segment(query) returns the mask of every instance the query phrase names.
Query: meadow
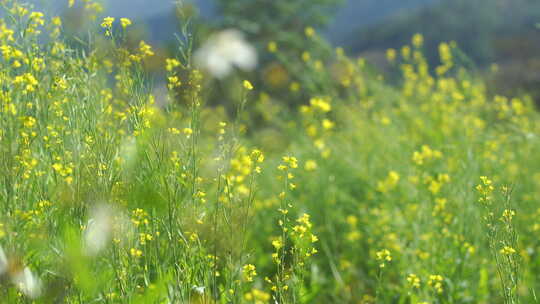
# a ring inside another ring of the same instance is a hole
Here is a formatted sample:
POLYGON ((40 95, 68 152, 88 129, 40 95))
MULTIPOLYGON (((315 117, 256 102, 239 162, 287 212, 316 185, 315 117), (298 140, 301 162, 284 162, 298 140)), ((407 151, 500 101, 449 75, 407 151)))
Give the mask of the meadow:
MULTIPOLYGON (((455 63, 459 48, 452 42, 440 44, 440 65, 430 68, 422 52, 423 36, 417 33, 403 48, 387 50, 388 65, 400 75, 391 79, 376 71, 365 59, 348 57, 342 49, 329 47, 312 27, 304 29, 305 49, 284 66, 300 72, 297 79, 288 79, 279 97, 267 92, 255 73, 234 72, 226 83, 229 105, 210 102, 218 90, 210 72, 197 66, 197 56, 187 24, 176 54, 159 62, 165 84, 160 91, 144 67, 157 56, 152 46, 144 41, 130 42, 126 36, 133 24, 130 19, 106 17, 92 0, 82 1, 88 10, 96 10, 93 30, 81 42, 65 38, 62 19, 32 10, 31 6, 12 0, 1 0, 3 17, 0 21, 0 303, 405 303, 416 304, 457 303, 535 303, 540 271, 539 241, 540 149, 540 117, 532 100, 526 96, 496 96, 479 76, 455 63), (326 51, 324 57, 310 50, 317 45, 326 51)), ((270 41, 260 56, 287 60, 278 42, 270 41)))

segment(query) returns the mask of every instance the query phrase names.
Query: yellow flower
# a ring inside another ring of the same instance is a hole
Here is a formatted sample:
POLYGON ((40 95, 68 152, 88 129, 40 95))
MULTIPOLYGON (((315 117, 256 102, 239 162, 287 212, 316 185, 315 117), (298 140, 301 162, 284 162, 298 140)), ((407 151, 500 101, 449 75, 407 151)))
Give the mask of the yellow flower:
POLYGON ((103 20, 102 24, 101 22, 101 27, 106 29, 110 29, 112 26, 112 25, 115 20, 115 18, 111 17, 105 17, 103 20))
POLYGON ((115 20, 115 18, 111 17, 105 17, 103 20, 102 24, 101 22, 101 27, 105 29, 106 30, 105 35, 107 36, 111 36, 112 32, 111 33, 113 23, 115 20))
POLYGON ((335 125, 334 122, 331 121, 327 119, 323 119, 322 124, 323 128, 327 130, 329 130, 333 128, 334 128, 335 125))
POLYGON ((305 35, 308 37, 313 37, 315 35, 315 31, 314 28, 309 26, 305 28, 305 35))
POLYGON ((420 288, 420 279, 417 275, 413 274, 409 274, 407 278, 407 283, 408 281, 410 285, 415 288, 420 288))
POLYGON ((435 289, 437 293, 441 294, 443 291, 443 277, 440 275, 431 275, 429 276, 428 285, 431 287, 435 289))
POLYGON ((517 252, 516 251, 514 248, 508 246, 504 246, 500 251, 501 254, 506 255, 511 255, 517 252))
POLYGON ((307 62, 311 60, 311 56, 309 52, 305 51, 306 52, 303 52, 301 57, 304 62, 307 62))
POLYGON ((124 28, 124 29, 131 25, 132 25, 132 23, 130 19, 126 18, 121 18, 120 21, 122 28, 124 28))
POLYGON ((244 80, 243 83, 244 88, 248 90, 253 90, 253 86, 248 80, 244 80))
POLYGON ((397 54, 396 50, 394 49, 388 49, 386 52, 386 56, 388 61, 391 62, 395 61, 397 54))
POLYGON ((318 166, 316 162, 313 160, 307 160, 305 164, 305 170, 308 171, 312 171, 316 170, 318 166))
POLYGON ((379 266, 380 268, 384 268, 386 262, 390 262, 392 261, 392 257, 390 251, 386 249, 382 249, 382 250, 376 252, 376 260, 380 262, 379 266))
POLYGON ((273 41, 272 41, 268 43, 267 48, 270 53, 275 53, 277 50, 277 43, 273 41))
POLYGON ((246 281, 251 282, 253 281, 253 277, 254 277, 257 275, 256 268, 254 265, 250 264, 247 264, 243 266, 242 270, 244 278, 246 281))
POLYGON ((412 39, 412 44, 417 48, 418 48, 422 47, 424 40, 423 35, 418 33, 414 35, 412 39))
POLYGON ((193 132, 194 131, 190 128, 185 128, 184 127, 183 132, 189 139, 190 136, 193 132))
POLYGON ((180 66, 180 62, 176 59, 172 58, 168 58, 167 60, 166 58, 166 69, 168 72, 172 72, 176 67, 180 66))
POLYGON ((139 49, 140 53, 144 56, 153 56, 154 54, 153 50, 152 52, 152 47, 149 45, 144 41, 140 41, 139 45, 139 49))

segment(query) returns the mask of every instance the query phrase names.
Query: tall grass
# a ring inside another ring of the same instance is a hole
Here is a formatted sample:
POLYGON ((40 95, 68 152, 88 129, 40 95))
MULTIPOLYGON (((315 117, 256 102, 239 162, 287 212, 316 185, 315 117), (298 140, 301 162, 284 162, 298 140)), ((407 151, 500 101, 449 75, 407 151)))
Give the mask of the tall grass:
MULTIPOLYGON (((64 42, 61 19, 44 16, 15 1, 3 0, 5 16, 0 24, 0 123, 0 249, 1 300, 6 303, 490 303, 532 303, 536 301, 539 244, 535 234, 539 231, 537 198, 540 190, 539 116, 529 99, 487 95, 483 81, 459 67, 453 60, 454 44, 440 44, 441 66, 429 68, 422 53, 422 36, 414 36, 410 46, 387 52, 392 68, 402 72, 397 83, 389 82, 369 68, 365 61, 347 57, 339 48, 335 55, 317 58, 300 54, 298 64, 306 70, 301 79, 291 81, 290 98, 308 94, 301 106, 292 109, 249 81, 235 81, 233 111, 206 104, 205 93, 213 89, 208 75, 191 64, 192 41, 186 26, 178 57, 162 62, 167 81, 165 93, 155 88, 143 65, 156 55, 148 43, 128 44, 125 37, 131 26, 126 20, 95 20, 95 32, 77 48, 64 42)), ((279 57, 279 48, 272 48, 267 55, 279 57)), ((311 29, 308 36, 321 38, 311 29)))

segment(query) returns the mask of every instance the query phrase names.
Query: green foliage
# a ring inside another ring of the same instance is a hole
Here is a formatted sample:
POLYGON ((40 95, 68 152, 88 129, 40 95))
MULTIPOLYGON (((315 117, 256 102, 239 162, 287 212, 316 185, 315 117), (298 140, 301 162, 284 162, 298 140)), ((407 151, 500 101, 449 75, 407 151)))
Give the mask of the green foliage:
MULTIPOLYGON (((442 64, 431 69, 422 51, 424 37, 415 34, 412 43, 389 55, 389 65, 401 73, 396 85, 368 70, 365 60, 348 57, 339 49, 326 55, 312 52, 294 64, 304 72, 297 90, 268 92, 247 80, 231 81, 236 93, 230 116, 222 107, 206 104, 205 92, 214 89, 208 78, 191 64, 192 37, 185 26, 182 53, 161 63, 168 82, 162 93, 153 90, 143 66, 156 55, 148 43, 127 43, 128 21, 109 18, 96 21, 85 52, 69 47, 62 39, 61 20, 48 18, 13 1, 4 1, 9 16, 0 23, 0 174, 0 299, 8 303, 440 303, 529 303, 535 300, 534 290, 539 289, 540 251, 537 198, 540 194, 540 118, 530 99, 488 95, 485 82, 455 63, 457 46, 445 43, 438 46, 442 64), (302 104, 292 107, 279 101, 289 96, 302 104)), ((326 43, 315 32, 307 31, 307 47, 326 43)), ((281 58, 279 47, 265 55, 281 58)))
POLYGON ((309 55, 322 57, 331 55, 332 51, 327 43, 316 34, 315 30, 324 29, 343 0, 315 0, 273 1, 259 0, 255 1, 247 0, 236 1, 218 0, 217 5, 218 13, 223 18, 215 23, 218 29, 235 28, 247 34, 249 41, 254 44, 262 55, 259 59, 260 70, 266 72, 252 77, 258 86, 275 95, 289 96, 287 103, 292 104, 297 104, 301 101, 295 98, 291 99, 288 85, 292 80, 303 87, 317 85, 306 79, 302 66, 299 62, 303 57, 304 52, 309 49, 309 55), (265 52, 272 49, 279 50, 279 52, 265 52))

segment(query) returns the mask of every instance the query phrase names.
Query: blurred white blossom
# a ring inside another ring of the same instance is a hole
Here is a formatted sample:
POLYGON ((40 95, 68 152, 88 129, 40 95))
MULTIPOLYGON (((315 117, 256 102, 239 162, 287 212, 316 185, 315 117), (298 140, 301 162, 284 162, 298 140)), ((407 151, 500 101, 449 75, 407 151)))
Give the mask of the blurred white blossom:
POLYGON ((192 288, 194 291, 200 295, 203 295, 205 291, 205 286, 196 286, 195 284, 192 288))
POLYGON ((87 254, 91 255, 95 255, 105 248, 112 238, 112 209, 104 205, 98 205, 91 210, 90 216, 84 234, 84 247, 87 254))
POLYGON ((85 250, 85 254, 92 256, 96 255, 107 247, 113 238, 122 238, 126 236, 129 229, 129 221, 123 213, 107 204, 98 204, 91 209, 88 221, 84 233, 83 242, 83 249, 85 250))
POLYGON ((211 73, 214 77, 221 78, 226 76, 236 67, 245 71, 253 70, 257 64, 257 54, 255 48, 244 39, 244 35, 240 31, 233 29, 228 29, 212 35, 206 42, 195 54, 195 61, 198 66, 211 73))
POLYGON ((0 245, 0 276, 1 276, 7 271, 8 267, 8 261, 4 251, 2 247, 0 245))
POLYGON ((23 294, 32 299, 39 297, 41 293, 41 282, 39 278, 33 274, 29 268, 25 267, 23 270, 17 273, 13 277, 13 282, 19 289, 23 294))

